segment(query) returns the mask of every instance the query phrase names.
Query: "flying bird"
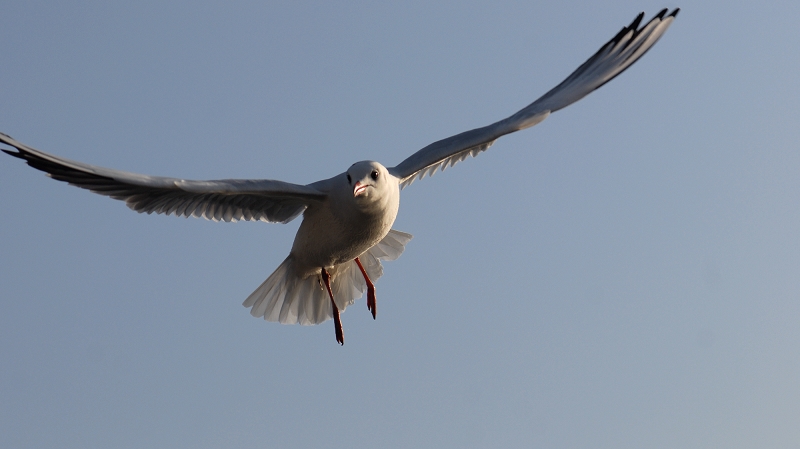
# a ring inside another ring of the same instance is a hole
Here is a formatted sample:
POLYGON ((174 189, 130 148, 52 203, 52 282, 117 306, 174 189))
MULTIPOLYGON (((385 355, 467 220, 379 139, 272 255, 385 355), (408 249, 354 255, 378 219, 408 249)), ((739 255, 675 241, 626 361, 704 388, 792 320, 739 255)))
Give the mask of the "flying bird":
POLYGON ((679 12, 677 8, 670 12, 664 9, 642 26, 643 12, 557 86, 515 114, 487 126, 467 131, 430 144, 391 168, 374 161, 360 161, 334 177, 305 185, 265 179, 251 180, 238 179, 199 181, 143 175, 80 163, 42 152, 0 133, 0 141, 16 150, 2 150, 57 180, 123 201, 135 211, 231 222, 240 220, 288 223, 301 214, 303 218, 288 256, 278 267, 243 303, 253 316, 286 324, 313 325, 334 318, 336 342, 345 344, 339 313, 367 292, 367 307, 375 319, 377 310, 374 282, 384 273, 380 260, 396 260, 413 236, 391 228, 399 210, 400 190, 414 182, 487 150, 499 137, 536 125, 555 112, 579 100, 623 72, 649 50, 665 32, 679 12))

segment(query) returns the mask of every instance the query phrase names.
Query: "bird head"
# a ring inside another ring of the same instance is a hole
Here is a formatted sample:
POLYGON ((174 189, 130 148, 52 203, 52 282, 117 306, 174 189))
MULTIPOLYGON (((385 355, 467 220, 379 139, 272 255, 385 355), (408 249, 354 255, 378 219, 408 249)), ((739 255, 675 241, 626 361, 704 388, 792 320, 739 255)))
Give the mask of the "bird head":
POLYGON ((366 211, 373 208, 384 209, 389 203, 398 201, 399 195, 399 186, 397 178, 391 175, 382 164, 372 161, 364 161, 353 164, 344 174, 347 185, 347 191, 346 195, 353 199, 358 208, 366 211))
POLYGON ((351 188, 353 197, 359 200, 369 200, 381 195, 382 191, 386 189, 390 176, 384 166, 379 163, 372 161, 362 161, 354 164, 349 168, 345 174, 349 187, 351 188))

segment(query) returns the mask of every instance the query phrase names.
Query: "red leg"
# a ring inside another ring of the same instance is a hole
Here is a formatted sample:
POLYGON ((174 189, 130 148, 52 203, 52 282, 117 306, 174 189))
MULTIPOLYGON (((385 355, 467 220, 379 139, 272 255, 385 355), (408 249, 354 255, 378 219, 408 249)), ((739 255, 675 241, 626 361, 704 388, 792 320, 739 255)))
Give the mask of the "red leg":
POLYGON ((344 345, 343 329, 341 323, 339 310, 335 302, 330 285, 330 278, 328 273, 325 268, 321 268, 321 274, 326 288, 331 300, 332 309, 335 328, 336 340, 340 345, 344 345))
POLYGON ((360 261, 358 257, 354 259, 357 264, 366 282, 367 286, 367 304, 368 308, 372 313, 373 319, 376 319, 377 310, 376 306, 376 302, 375 289, 374 285, 367 274, 360 261))

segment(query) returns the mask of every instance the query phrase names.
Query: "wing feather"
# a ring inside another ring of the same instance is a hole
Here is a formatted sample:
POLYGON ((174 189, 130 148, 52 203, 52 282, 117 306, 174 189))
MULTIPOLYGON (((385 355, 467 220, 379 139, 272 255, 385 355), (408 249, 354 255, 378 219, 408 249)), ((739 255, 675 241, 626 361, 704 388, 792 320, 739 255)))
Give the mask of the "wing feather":
POLYGON ((648 22, 640 28, 644 13, 640 13, 627 27, 623 27, 616 35, 558 85, 529 105, 511 116, 487 126, 467 131, 433 143, 418 151, 394 167, 388 169, 391 174, 399 179, 403 188, 417 180, 435 174, 437 170, 443 171, 470 156, 474 157, 491 147, 495 140, 504 135, 536 125, 548 117, 550 113, 557 111, 579 100, 625 71, 651 48, 665 32, 679 12, 678 7, 667 15, 668 9, 662 10, 648 22))
POLYGON ((16 151, 2 149, 6 153, 24 160, 32 167, 45 172, 52 178, 125 202, 129 208, 141 213, 154 213, 190 217, 200 217, 215 221, 229 222, 238 220, 276 222, 286 223, 300 214, 312 203, 324 201, 326 193, 316 188, 272 180, 231 180, 197 181, 143 175, 99 167, 68 160, 34 149, 0 133, 0 142, 13 147, 16 151))

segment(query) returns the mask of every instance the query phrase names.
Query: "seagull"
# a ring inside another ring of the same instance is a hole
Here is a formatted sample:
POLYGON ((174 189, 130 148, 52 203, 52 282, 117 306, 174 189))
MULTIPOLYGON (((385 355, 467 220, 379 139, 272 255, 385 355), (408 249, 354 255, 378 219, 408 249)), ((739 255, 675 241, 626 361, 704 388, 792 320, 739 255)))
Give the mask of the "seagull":
POLYGON ((642 26, 643 12, 558 85, 515 114, 487 126, 467 131, 430 144, 393 167, 387 167, 375 161, 361 161, 350 166, 346 171, 331 178, 304 185, 265 179, 234 179, 199 181, 143 175, 76 162, 37 150, 0 133, 0 142, 14 148, 1 151, 26 161, 29 166, 45 172, 51 178, 119 200, 135 211, 234 222, 239 220, 288 223, 302 213, 303 217, 289 254, 278 267, 243 303, 253 316, 285 324, 314 325, 333 318, 336 341, 343 346, 345 338, 339 314, 367 291, 367 309, 376 319, 377 307, 374 282, 384 273, 380 260, 396 260, 413 236, 391 228, 399 210, 400 191, 414 182, 487 150, 499 137, 537 125, 553 113, 579 100, 622 73, 650 49, 666 31, 680 11, 677 7, 671 13, 665 8, 642 26))

